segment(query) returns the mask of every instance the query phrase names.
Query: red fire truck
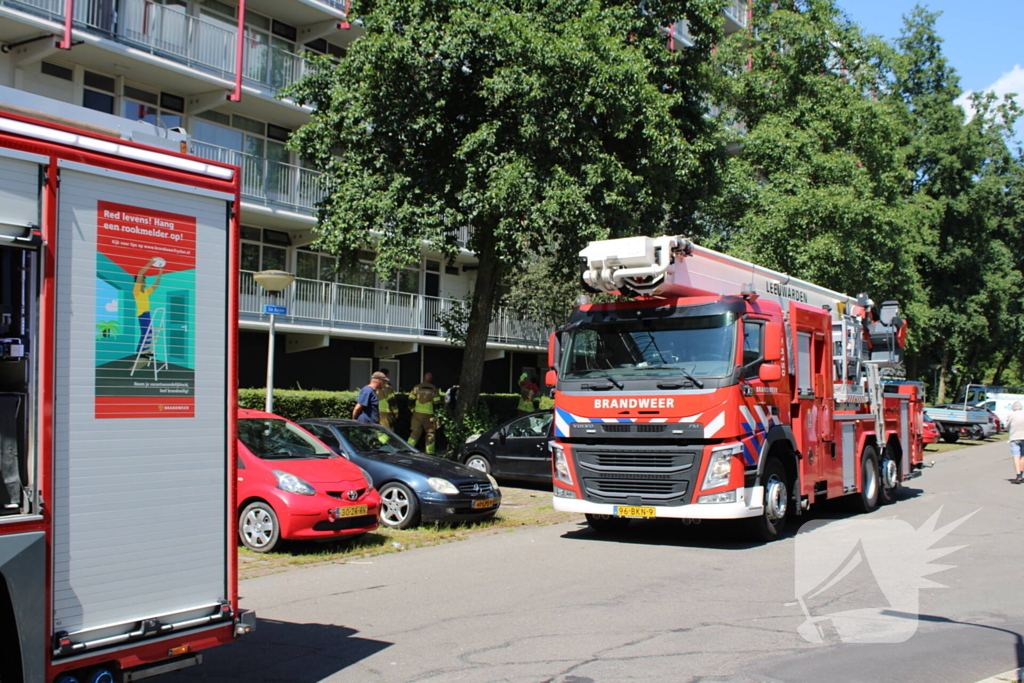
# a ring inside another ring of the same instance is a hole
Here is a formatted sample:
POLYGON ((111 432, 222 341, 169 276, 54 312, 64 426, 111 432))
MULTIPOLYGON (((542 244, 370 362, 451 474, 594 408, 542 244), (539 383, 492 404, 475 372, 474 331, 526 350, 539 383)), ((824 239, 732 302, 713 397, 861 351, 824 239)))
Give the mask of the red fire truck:
POLYGON ((865 295, 851 297, 700 247, 681 237, 640 237, 592 242, 580 255, 587 290, 629 297, 613 303, 580 303, 567 325, 550 337, 548 385, 556 385, 553 454, 554 508, 584 514, 594 530, 619 530, 636 518, 746 519, 757 539, 773 540, 782 532, 788 513, 799 514, 817 501, 848 496, 862 512, 893 501, 900 484, 920 474, 922 458, 920 387, 902 380, 906 324, 893 300, 877 306, 865 295))
POLYGON ((171 150, 139 144, 112 130, 68 125, 49 113, 20 114, 0 112, 0 678, 1 682, 98 683, 141 680, 199 662, 199 650, 231 641, 254 626, 254 614, 239 614, 235 543, 235 387, 238 170, 171 150))

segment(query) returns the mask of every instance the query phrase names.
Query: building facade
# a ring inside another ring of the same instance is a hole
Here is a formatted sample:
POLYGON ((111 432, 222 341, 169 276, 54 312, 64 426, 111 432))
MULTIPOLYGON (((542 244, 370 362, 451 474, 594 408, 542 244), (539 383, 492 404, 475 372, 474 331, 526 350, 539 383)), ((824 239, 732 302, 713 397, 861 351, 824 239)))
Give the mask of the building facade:
MULTIPOLYGON (((288 315, 277 316, 275 387, 338 390, 363 387, 373 369, 389 366, 398 386, 409 389, 429 370, 442 387, 455 382, 462 355, 447 339, 438 317, 473 291, 476 257, 464 248, 453 264, 424 247, 419 264, 384 282, 372 272, 373 252, 359 252, 356 265, 340 270, 334 257, 313 250, 316 202, 321 198, 316 172, 284 146, 291 133, 309 120, 310 109, 279 98, 280 88, 305 74, 310 67, 303 52, 340 56, 360 31, 348 19, 344 0, 248 0, 241 15, 237 2, 217 0, 0 0, 0 101, 13 110, 57 112, 72 124, 86 124, 152 144, 164 144, 178 132, 186 132, 191 154, 240 166, 243 182, 241 216, 240 386, 264 387, 269 319, 263 312, 265 303, 287 307, 288 315), (269 269, 285 270, 297 276, 293 285, 279 295, 266 294, 253 280, 253 273, 269 269), (138 120, 152 125, 150 141, 139 125, 125 125, 138 120)), ((510 391, 523 370, 539 372, 546 361, 546 330, 499 309, 491 326, 484 391, 510 391)))
MULTIPOLYGON (((285 306, 289 313, 277 317, 275 387, 340 390, 364 386, 373 368, 389 366, 399 388, 410 388, 428 370, 442 387, 456 381, 462 350, 452 347, 439 320, 444 311, 460 304, 474 287, 476 256, 464 248, 452 264, 424 247, 419 264, 384 282, 372 272, 373 252, 359 252, 355 266, 339 270, 334 257, 314 251, 315 206, 321 196, 316 172, 284 146, 291 133, 308 121, 312 110, 279 97, 280 89, 308 72, 307 52, 340 57, 361 31, 347 16, 347 0, 246 0, 241 10, 237 0, 0 0, 0 102, 16 109, 55 111, 70 122, 87 123, 140 141, 166 145, 174 133, 186 132, 191 154, 240 166, 243 183, 241 213, 240 386, 264 387, 269 319, 263 312, 266 304, 285 306), (294 273, 296 281, 278 296, 266 293, 253 281, 253 273, 270 268, 294 273), (150 140, 136 125, 129 132, 126 121, 151 124, 150 140)), ((483 391, 513 391, 521 371, 540 373, 545 367, 547 329, 498 309, 491 324, 483 391)), ((723 10, 727 33, 743 29, 749 20, 748 0, 731 0, 723 10)), ((670 50, 690 44, 685 22, 665 30, 670 50)))

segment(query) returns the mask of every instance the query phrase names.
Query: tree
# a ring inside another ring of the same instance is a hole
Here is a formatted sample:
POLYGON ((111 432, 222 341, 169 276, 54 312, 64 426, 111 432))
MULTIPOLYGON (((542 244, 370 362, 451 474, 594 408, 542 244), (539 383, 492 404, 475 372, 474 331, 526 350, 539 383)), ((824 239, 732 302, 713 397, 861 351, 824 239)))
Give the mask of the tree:
POLYGON ((1007 147, 1018 112, 1011 99, 999 101, 991 94, 975 95, 972 100, 973 116, 968 120, 957 100, 961 94, 957 74, 944 57, 934 25, 938 15, 917 7, 905 20, 904 28, 896 44, 897 53, 893 61, 891 97, 906 108, 904 155, 911 180, 902 191, 906 202, 919 209, 917 269, 926 287, 927 305, 918 311, 917 326, 921 331, 920 350, 941 365, 936 399, 945 400, 950 369, 958 367, 961 381, 978 380, 1009 343, 1019 347, 1019 327, 1021 278, 1018 242, 1016 251, 1008 247, 1008 240, 1015 240, 1020 221, 1014 203, 1013 185, 1020 180, 1020 160, 1014 158, 1007 147))
POLYGON ((341 255, 374 242, 380 274, 419 260, 424 243, 452 258, 457 252, 456 231, 470 227, 469 247, 479 258, 461 374, 459 413, 475 406, 482 378, 488 327, 499 285, 542 245, 556 244, 555 263, 575 269, 575 255, 588 239, 643 232, 682 231, 689 225, 697 203, 713 189, 717 151, 700 105, 705 63, 717 34, 721 0, 637 3, 632 0, 365 0, 354 3, 353 14, 362 17, 366 35, 354 42, 340 66, 321 61, 319 71, 294 85, 286 94, 315 108, 311 122, 292 136, 291 147, 321 168, 328 196, 319 207, 319 247, 341 255), (692 49, 670 54, 660 29, 685 16, 699 44, 692 49))
POLYGON ((704 242, 755 262, 854 295, 865 290, 878 301, 896 297, 911 309, 923 299, 913 260, 915 209, 906 203, 902 189, 908 178, 901 151, 902 106, 882 96, 886 83, 884 65, 887 47, 865 35, 828 0, 776 3, 760 0, 754 3, 754 29, 750 36, 733 35, 715 55, 717 79, 713 95, 720 105, 724 124, 740 123, 731 129, 742 143, 742 152, 728 161, 722 194, 705 204, 704 242))

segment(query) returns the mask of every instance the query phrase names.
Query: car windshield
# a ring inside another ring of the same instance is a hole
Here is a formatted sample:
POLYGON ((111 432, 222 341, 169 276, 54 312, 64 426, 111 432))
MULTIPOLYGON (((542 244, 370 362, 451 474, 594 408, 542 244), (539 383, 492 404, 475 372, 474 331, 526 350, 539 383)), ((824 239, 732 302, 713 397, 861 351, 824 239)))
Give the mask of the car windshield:
POLYGON ((725 313, 720 315, 596 322, 584 322, 574 330, 568 344, 563 367, 563 377, 575 379, 610 376, 616 379, 639 377, 660 377, 677 376, 684 373, 698 377, 724 377, 733 370, 736 345, 736 314, 725 313))
POLYGON ((244 418, 238 420, 238 439, 255 455, 263 459, 316 458, 331 457, 331 451, 301 429, 282 419, 274 418, 244 418))
POLYGON ((413 453, 418 452, 393 433, 379 426, 374 425, 358 426, 339 426, 342 437, 356 454, 364 455, 379 452, 406 452, 413 453))

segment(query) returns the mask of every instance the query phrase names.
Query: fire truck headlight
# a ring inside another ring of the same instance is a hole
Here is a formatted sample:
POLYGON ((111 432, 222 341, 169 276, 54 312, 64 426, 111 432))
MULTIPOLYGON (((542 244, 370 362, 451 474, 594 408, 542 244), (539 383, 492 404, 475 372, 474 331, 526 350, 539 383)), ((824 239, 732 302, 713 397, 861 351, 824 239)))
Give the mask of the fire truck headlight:
POLYGON ((549 446, 553 457, 554 475, 557 480, 570 486, 573 485, 572 475, 562 446, 553 441, 549 441, 549 446))
POLYGON ((713 450, 702 485, 703 490, 711 489, 727 485, 730 481, 734 456, 742 451, 742 444, 735 444, 713 450))

